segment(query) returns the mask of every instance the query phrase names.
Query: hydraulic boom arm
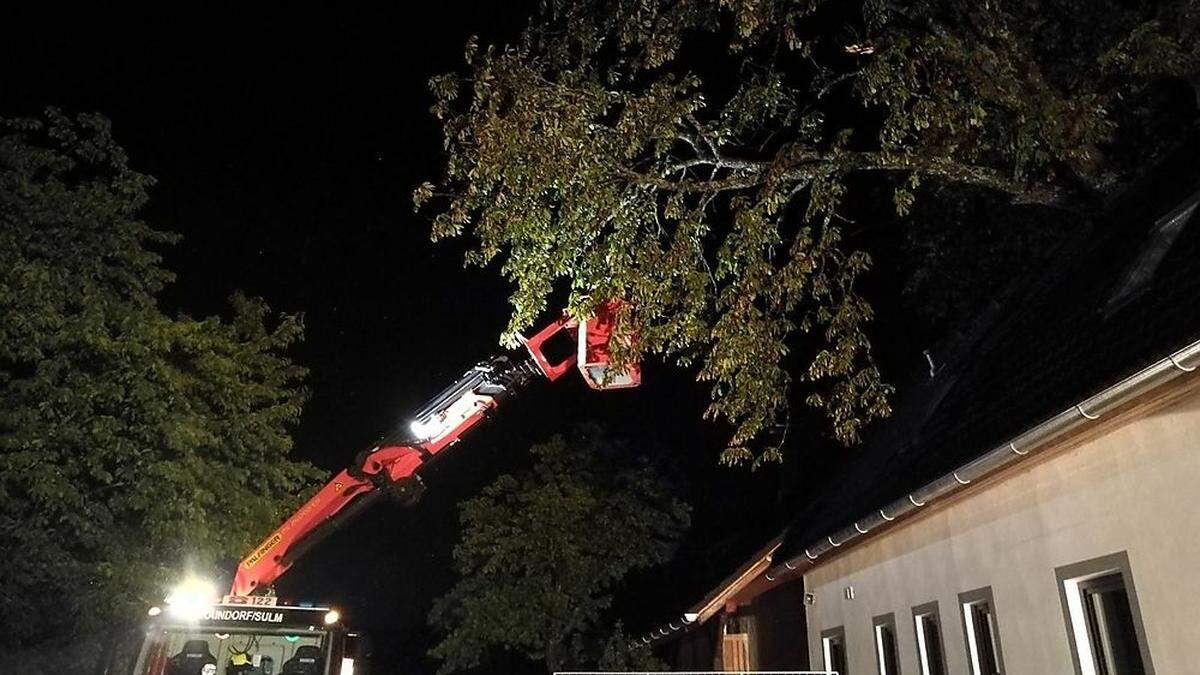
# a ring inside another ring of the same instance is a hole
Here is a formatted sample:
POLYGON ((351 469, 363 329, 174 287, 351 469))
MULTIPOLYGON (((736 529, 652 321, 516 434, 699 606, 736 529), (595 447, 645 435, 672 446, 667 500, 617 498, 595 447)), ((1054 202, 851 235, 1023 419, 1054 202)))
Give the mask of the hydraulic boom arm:
POLYGON ((613 300, 601 306, 594 317, 581 323, 564 316, 524 341, 529 355, 496 357, 477 364, 415 414, 408 430, 386 437, 376 446, 360 454, 350 467, 340 472, 239 563, 230 594, 247 595, 267 589, 307 551, 386 494, 409 503, 418 499, 422 486, 417 470, 431 458, 458 441, 463 435, 493 413, 503 401, 539 375, 554 382, 575 365, 592 388, 603 389, 634 387, 640 383, 640 371, 636 363, 619 372, 609 372, 607 346, 622 302, 613 300), (566 336, 576 342, 568 355, 553 362, 543 350, 548 341, 566 336))

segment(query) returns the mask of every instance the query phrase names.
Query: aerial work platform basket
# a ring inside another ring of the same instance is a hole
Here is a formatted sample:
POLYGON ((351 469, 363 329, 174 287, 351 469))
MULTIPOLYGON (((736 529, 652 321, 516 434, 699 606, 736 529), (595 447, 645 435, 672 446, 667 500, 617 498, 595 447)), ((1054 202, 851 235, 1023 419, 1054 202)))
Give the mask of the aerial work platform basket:
POLYGON ((626 303, 612 299, 598 306, 593 316, 583 320, 577 320, 565 315, 533 336, 521 339, 542 372, 551 380, 555 380, 575 365, 587 383, 592 389, 605 390, 637 387, 641 381, 640 364, 632 363, 619 368, 612 364, 611 344, 614 333, 619 327, 619 313, 626 303))

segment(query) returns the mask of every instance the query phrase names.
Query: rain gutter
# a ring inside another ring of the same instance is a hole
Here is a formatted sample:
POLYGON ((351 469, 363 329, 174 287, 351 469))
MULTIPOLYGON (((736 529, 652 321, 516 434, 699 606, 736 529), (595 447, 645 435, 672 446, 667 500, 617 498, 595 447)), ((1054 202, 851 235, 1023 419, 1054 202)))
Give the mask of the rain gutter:
POLYGON ((1144 394, 1195 371, 1200 364, 1187 364, 1200 355, 1200 339, 1119 382, 1055 415, 969 462, 879 509, 856 520, 825 538, 811 542, 803 549, 803 553, 775 565, 764 574, 772 581, 805 565, 815 566, 817 560, 879 528, 957 493, 976 481, 1042 452, 1065 435, 1078 431, 1144 394))

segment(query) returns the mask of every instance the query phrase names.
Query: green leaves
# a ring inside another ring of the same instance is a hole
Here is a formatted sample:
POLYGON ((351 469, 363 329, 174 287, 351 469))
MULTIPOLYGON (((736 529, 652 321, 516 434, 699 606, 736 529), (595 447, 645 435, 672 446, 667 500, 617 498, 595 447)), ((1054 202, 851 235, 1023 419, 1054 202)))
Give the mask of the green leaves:
POLYGON ((274 315, 262 301, 235 295, 227 319, 170 318, 157 307, 156 295, 172 278, 154 248, 178 239, 137 219, 153 180, 132 170, 103 117, 86 115, 71 117, 50 109, 42 120, 0 120, 0 506, 0 548, 12 554, 0 584, 0 610, 6 642, 18 644, 124 617, 161 599, 163 591, 188 561, 200 567, 235 559, 279 518, 316 473, 309 465, 289 461, 289 427, 297 421, 305 395, 299 384, 305 373, 283 354, 303 332, 300 317, 274 315))
POLYGON ((953 183, 1015 202, 1081 210, 1129 168, 1112 164, 1106 146, 1117 136, 1116 114, 1160 75, 1178 75, 1195 63, 1196 14, 1184 0, 1165 8, 1108 2, 1082 13, 1070 0, 994 4, 866 1, 860 8, 822 0, 729 2, 548 2, 516 45, 469 50, 467 73, 433 80, 448 158, 443 180, 418 187, 414 202, 433 215, 433 237, 472 236, 469 264, 492 265, 512 284, 512 316, 504 340, 531 326, 554 295, 580 316, 606 297, 623 297, 633 305, 629 329, 638 333, 637 351, 693 368, 712 388, 711 416, 732 424, 728 463, 755 462, 779 457, 774 441, 794 400, 804 399, 826 412, 832 436, 851 443, 871 421, 887 414, 890 391, 870 356, 870 304, 856 293, 856 280, 868 270, 869 239, 848 243, 840 231, 866 195, 864 175, 890 186, 895 217, 909 217, 932 191, 953 183), (1136 56, 1141 49, 1160 55, 1160 66, 1136 56))
POLYGON ((628 446, 603 437, 595 427, 580 427, 569 438, 560 435, 531 449, 536 463, 522 474, 501 476, 478 497, 461 505, 462 537, 453 554, 460 579, 453 589, 435 604, 430 623, 448 633, 432 654, 443 660, 441 672, 470 668, 482 662, 491 648, 508 649, 545 662, 549 671, 596 662, 604 650, 602 628, 613 590, 629 572, 666 562, 689 523, 689 508, 674 498, 654 468, 636 463, 628 446))

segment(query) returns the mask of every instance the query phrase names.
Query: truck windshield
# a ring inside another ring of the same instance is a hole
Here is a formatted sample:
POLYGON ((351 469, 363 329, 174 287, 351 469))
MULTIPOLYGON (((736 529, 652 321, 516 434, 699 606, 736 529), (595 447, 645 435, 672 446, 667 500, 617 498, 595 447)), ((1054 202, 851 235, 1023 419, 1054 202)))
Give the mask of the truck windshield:
POLYGON ((325 675, 328 646, 326 633, 321 631, 298 631, 291 633, 281 630, 230 629, 226 627, 209 627, 201 626, 156 626, 147 633, 133 675, 325 675))

